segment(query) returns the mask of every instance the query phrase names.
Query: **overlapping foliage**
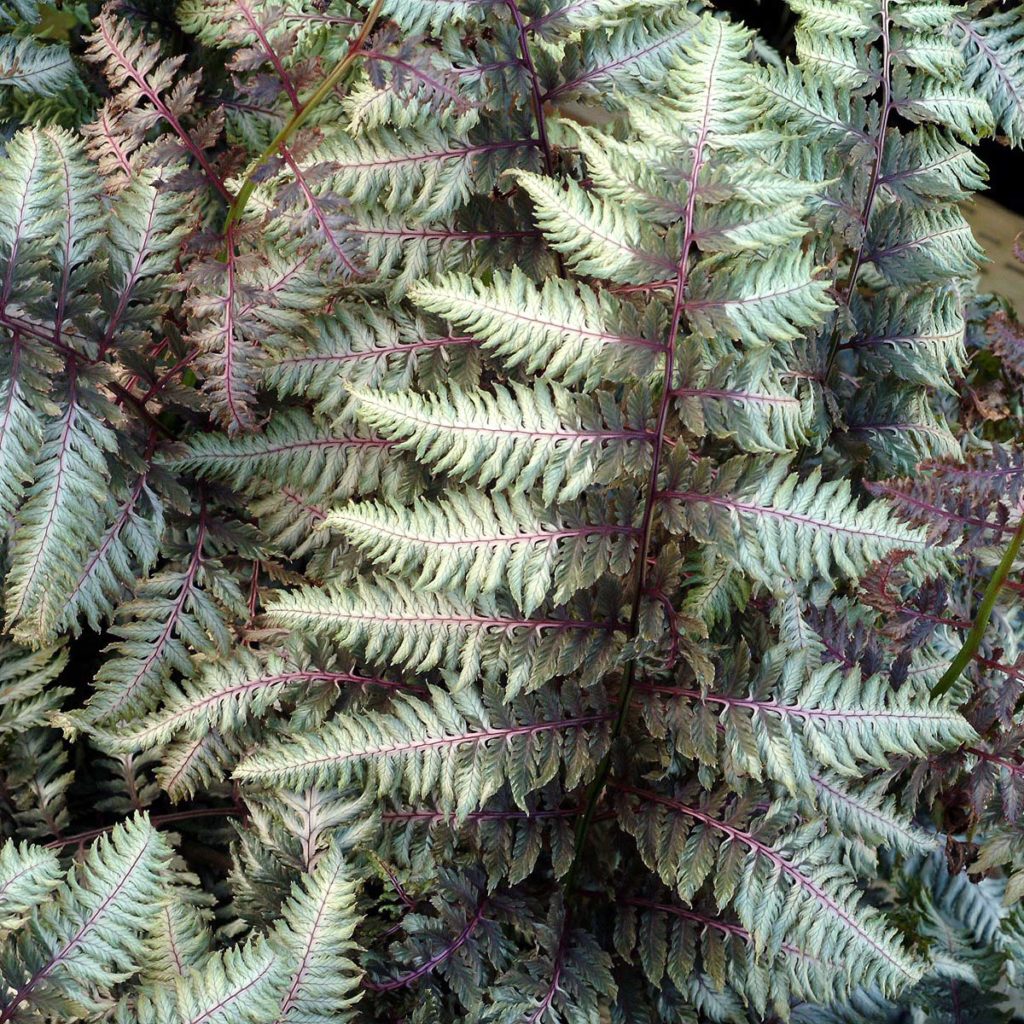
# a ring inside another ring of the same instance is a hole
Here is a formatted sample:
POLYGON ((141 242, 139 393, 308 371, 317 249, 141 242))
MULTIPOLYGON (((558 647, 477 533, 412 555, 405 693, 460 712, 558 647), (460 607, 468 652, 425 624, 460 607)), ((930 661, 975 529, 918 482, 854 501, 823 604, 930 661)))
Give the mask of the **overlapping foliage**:
POLYGON ((1023 332, 1005 301, 977 294, 978 247, 960 207, 986 180, 974 142, 1024 138, 1024 19, 1016 7, 917 0, 788 0, 786 39, 757 36, 731 6, 659 0, 227 0, 56 6, 0 2, 0 110, 8 128, 0 179, 0 501, 6 524, 0 653, 0 1021, 254 1022, 389 1020, 502 1024, 888 1020, 1013 1019, 1020 945, 1023 644, 1015 559, 1024 531, 1023 332))

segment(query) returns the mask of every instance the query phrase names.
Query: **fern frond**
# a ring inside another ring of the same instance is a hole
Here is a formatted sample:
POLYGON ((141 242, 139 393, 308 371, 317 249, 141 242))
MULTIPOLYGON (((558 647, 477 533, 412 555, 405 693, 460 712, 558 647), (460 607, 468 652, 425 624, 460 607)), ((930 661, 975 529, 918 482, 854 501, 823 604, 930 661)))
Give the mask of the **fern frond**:
MULTIPOLYGON (((37 727, 18 733, 6 748, 5 757, 8 767, 2 779, 10 810, 20 836, 29 839, 53 838, 61 835, 69 826, 71 818, 68 802, 68 791, 75 774, 70 770, 68 751, 55 735, 53 729, 37 727)), ((50 688, 46 698, 61 696, 62 690, 50 688)), ((51 700, 44 709, 49 718, 56 709, 51 700)))
POLYGON ((494 988, 492 1017, 496 1022, 527 1021, 534 1016, 540 1021, 547 1017, 556 1020, 571 1020, 576 1013, 593 1018, 599 1016, 602 1007, 612 1005, 619 991, 610 956, 587 930, 573 927, 563 899, 557 897, 533 928, 535 938, 528 955, 518 959, 498 978, 494 988))
POLYGON ((423 323, 403 315, 385 316, 371 306, 337 305, 330 316, 317 320, 312 341, 268 352, 264 367, 265 380, 282 396, 312 398, 316 403, 316 411, 335 416, 347 407, 348 397, 344 381, 391 390, 408 387, 414 381, 426 384, 445 382, 469 388, 479 383, 480 363, 478 338, 466 335, 432 334, 423 323))
MULTIPOLYGON (((159 43, 149 42, 123 21, 112 17, 111 12, 103 12, 94 19, 95 32, 89 39, 88 59, 101 67, 114 93, 107 109, 109 117, 117 122, 124 136, 116 140, 116 148, 129 154, 140 147, 149 129, 161 122, 176 135, 181 149, 195 160, 208 183, 228 202, 232 199, 206 151, 213 139, 205 140, 201 131, 194 136, 185 129, 183 121, 194 105, 200 76, 195 73, 178 78, 183 57, 166 58, 159 43)), ((110 151, 101 140, 97 140, 109 159, 110 151)))
POLYGON ((68 47, 58 44, 41 44, 36 37, 30 35, 17 39, 12 36, 0 36, 0 88, 6 87, 36 97, 55 97, 77 81, 77 75, 68 47))
POLYGON ((116 437, 102 417, 107 410, 89 394, 87 373, 72 365, 61 416, 48 424, 38 456, 35 479, 19 512, 20 524, 12 539, 11 566, 6 579, 6 624, 16 637, 28 643, 45 643, 50 637, 64 609, 55 602, 60 594, 70 589, 70 577, 96 543, 109 476, 105 454, 116 449, 116 437))
POLYGON ((625 20, 636 10, 648 10, 671 9, 675 5, 669 0, 552 0, 545 14, 532 18, 528 24, 529 31, 537 33, 544 39, 557 38, 569 28, 573 29, 613 25, 625 20))
POLYGON ((548 278, 540 289, 515 267, 508 275, 497 271, 487 286, 465 274, 454 274, 430 283, 418 284, 410 293, 410 299, 422 307, 456 324, 481 341, 484 351, 499 359, 509 368, 518 367, 570 386, 582 384, 590 391, 604 381, 642 379, 650 374, 663 344, 660 338, 663 328, 652 313, 641 315, 634 307, 584 285, 548 278))
POLYGON ((150 486, 152 472, 148 466, 132 484, 122 480, 112 481, 105 501, 104 518, 106 529, 68 585, 63 597, 60 626, 78 633, 80 618, 84 617, 92 629, 98 630, 100 623, 110 615, 126 587, 130 587, 138 577, 149 572, 157 560, 165 525, 162 502, 150 486))
POLYGON ((310 736, 254 753, 237 767, 234 775, 244 782, 345 785, 358 773, 367 772, 369 784, 382 793, 399 789, 410 802, 430 796, 442 811, 454 814, 458 822, 481 807, 507 783, 518 806, 525 808, 525 797, 563 773, 569 788, 589 780, 608 743, 609 712, 566 694, 547 692, 510 702, 489 690, 482 699, 469 687, 450 694, 432 686, 430 703, 408 695, 397 699, 390 713, 363 712, 334 718, 319 736, 310 736))
POLYGON ((95 302, 92 293, 102 272, 104 211, 100 201, 100 185, 85 156, 79 136, 52 126, 21 133, 25 148, 19 148, 12 171, 18 176, 13 189, 9 180, 0 186, 4 200, 18 204, 8 211, 7 226, 11 247, 0 305, 9 319, 6 326, 53 345, 69 355, 86 347, 75 321, 81 318, 86 324, 94 314, 95 302), (30 227, 24 218, 36 216, 40 219, 30 227), (30 288, 22 295, 18 290, 27 284, 30 288))
POLYGON ((104 319, 98 331, 98 349, 102 354, 114 346, 122 349, 128 358, 137 357, 150 341, 154 326, 170 306, 169 293, 177 284, 176 261, 187 230, 186 209, 182 196, 160 187, 154 172, 137 171, 111 202, 111 216, 109 222, 111 263, 104 293, 104 319))
POLYGON ((812 255, 794 249, 784 257, 768 262, 755 258, 741 259, 712 256, 701 261, 691 270, 684 307, 693 331, 711 339, 724 335, 754 347, 770 342, 792 342, 803 335, 803 329, 821 326, 834 305, 828 295, 829 281, 817 275, 812 255))
POLYGON ((335 585, 322 589, 309 588, 277 595, 265 614, 270 625, 288 630, 301 629, 308 634, 354 650, 371 662, 397 664, 414 673, 440 668, 454 673, 452 687, 462 687, 482 676, 503 679, 510 698, 523 690, 532 691, 556 675, 568 675, 586 665, 587 675, 601 671, 614 651, 613 622, 566 618, 529 619, 503 612, 500 603, 483 598, 474 606, 458 595, 418 593, 397 581, 381 581, 378 585, 360 581, 354 588, 335 585))
POLYGON ((880 389, 868 389, 849 405, 847 431, 855 439, 867 442, 872 452, 871 462, 883 473, 910 473, 918 463, 926 460, 947 458, 958 459, 961 455, 961 449, 944 419, 935 413, 928 393, 922 389, 895 386, 883 393, 880 389))
POLYGON ((590 130, 572 120, 558 121, 558 129, 572 132, 572 139, 585 160, 587 186, 607 201, 630 206, 637 214, 657 225, 668 226, 685 215, 686 193, 668 165, 667 154, 683 146, 684 141, 673 135, 670 128, 652 112, 637 112, 637 129, 644 140, 619 141, 602 132, 590 130), (653 129, 649 133, 643 130, 649 126, 653 129))
POLYGON ((671 528, 714 543, 751 577, 772 587, 782 578, 807 579, 819 576, 831 580, 833 566, 849 578, 857 579, 866 572, 871 563, 898 549, 913 552, 911 566, 917 576, 940 567, 950 552, 931 546, 924 531, 907 527, 897 521, 886 504, 877 500, 860 509, 846 480, 823 482, 818 468, 802 481, 797 474, 788 474, 786 460, 772 461, 735 459, 724 465, 712 483, 705 469, 697 468, 692 485, 684 490, 674 485, 662 494, 668 505, 664 513, 671 528))
MULTIPOLYGON (((22 501, 26 485, 34 480, 36 455, 42 443, 43 427, 43 412, 47 407, 45 394, 49 387, 48 373, 56 371, 57 365, 48 351, 38 352, 20 335, 15 334, 0 352, 3 376, 0 386, 0 514, 10 516, 22 501)), ((0 231, 7 227, 0 222, 0 231)))
POLYGON ((774 112, 779 121, 833 144, 847 148, 869 139, 864 126, 868 121, 865 101, 848 91, 837 88, 825 75, 806 72, 790 65, 783 69, 767 68, 761 72, 760 86, 769 100, 774 104, 774 112))
POLYGON ((756 951, 777 955, 784 943, 826 953, 847 991, 861 984, 873 984, 885 991, 895 991, 919 978, 923 969, 901 946, 894 931, 875 910, 862 903, 848 873, 832 859, 827 844, 816 845, 810 826, 788 840, 788 848, 774 848, 764 834, 773 825, 771 810, 764 822, 751 823, 751 810, 741 803, 727 812, 714 797, 700 804, 620 784, 622 825, 635 836, 644 862, 687 900, 701 885, 717 859, 722 866, 717 875, 718 903, 733 905, 741 923, 753 937, 756 951), (778 894, 769 907, 762 894, 779 883, 785 887, 785 898, 778 894))
POLYGON ((68 873, 67 879, 35 915, 32 928, 21 933, 16 947, 4 950, 6 988, 0 995, 0 1022, 23 1020, 35 1009, 80 1007, 88 1013, 104 1010, 102 993, 133 971, 139 935, 149 929, 161 897, 161 882, 169 868, 170 849, 145 818, 137 818, 95 841, 85 859, 68 873))
POLYGON ((386 0, 381 12, 384 16, 394 19, 407 33, 439 32, 445 24, 471 22, 482 19, 494 6, 493 0, 386 0))
POLYGON ((566 256, 570 265, 577 273, 625 284, 643 284, 658 280, 675 272, 676 264, 664 240, 658 237, 630 207, 608 202, 587 192, 570 180, 564 189, 557 186, 548 178, 528 171, 509 172, 532 199, 538 224, 552 247, 566 256))
POLYGON ((432 592, 459 591, 469 602, 507 588, 518 608, 528 616, 550 596, 557 604, 565 603, 577 590, 594 583, 611 564, 625 569, 631 562, 634 530, 631 526, 591 525, 574 515, 563 517, 537 511, 526 500, 515 495, 508 499, 497 493, 490 497, 472 489, 439 502, 418 501, 413 507, 386 506, 376 503, 351 503, 326 514, 324 527, 338 531, 386 572, 411 577, 414 589, 432 592))
MULTIPOLYGON (((95 229, 97 192, 95 180, 82 181, 86 174, 81 157, 81 146, 65 133, 26 130, 16 134, 8 145, 0 176, 0 240, 3 246, 2 253, 3 286, 0 305, 7 329, 17 326, 28 336, 37 337, 32 330, 36 313, 45 324, 53 308, 53 282, 55 275, 55 238, 63 223, 65 234, 71 229, 70 239, 80 245, 83 240, 68 212, 84 202, 88 219, 95 229), (58 163, 74 168, 72 188, 68 184, 68 175, 58 176, 58 163)), ((52 328, 44 337, 51 338, 55 335, 52 328)))
POLYGON ((201 354, 198 363, 205 376, 205 387, 219 419, 230 434, 253 431, 256 425, 252 409, 255 400, 261 360, 261 343, 268 330, 256 311, 259 299, 251 294, 252 284, 244 278, 245 268, 236 252, 234 236, 229 234, 224 262, 213 260, 197 265, 192 272, 193 283, 203 287, 195 289, 190 311, 193 319, 192 337, 201 354))
POLYGON ((564 80, 543 95, 547 102, 562 96, 580 93, 585 97, 620 95, 624 97, 641 92, 643 86, 657 81, 679 61, 685 44, 690 37, 697 19, 688 9, 675 7, 663 14, 630 19, 611 31, 598 29, 582 31, 579 43, 571 47, 562 65, 564 80))
POLYGON ((68 691, 53 684, 68 664, 68 651, 61 645, 29 651, 9 643, 0 644, 0 735, 7 734, 17 735, 32 728, 49 724, 49 717, 68 691))
POLYGON ((923 852, 927 853, 937 848, 939 842, 936 836, 924 832, 898 812, 893 798, 884 795, 885 782, 872 784, 855 790, 837 779, 817 774, 812 776, 818 807, 843 839, 855 836, 871 847, 880 846, 908 856, 923 852))
POLYGON ((549 854, 556 877, 564 877, 572 862, 572 825, 580 813, 577 807, 548 806, 543 795, 550 790, 552 803, 559 800, 559 786, 554 782, 530 799, 527 810, 516 807, 512 800, 496 797, 488 801, 487 809, 467 814, 460 825, 452 813, 430 806, 385 810, 381 816, 394 856, 403 862, 409 858, 411 870, 429 873, 439 857, 448 857, 453 846, 469 843, 479 851, 492 884, 502 880, 515 884, 532 875, 542 855, 549 854))
POLYGON ((988 102, 965 84, 941 80, 930 76, 901 74, 897 73, 894 77, 894 98, 901 113, 914 123, 934 123, 948 129, 966 141, 974 143, 993 132, 995 125, 992 109, 988 102))
POLYGON ((156 712, 111 731, 101 728, 93 729, 105 748, 117 752, 128 752, 166 744, 183 732, 195 737, 215 731, 222 737, 240 732, 246 724, 261 717, 289 693, 301 693, 308 698, 316 686, 332 692, 339 686, 373 686, 400 689, 402 684, 346 671, 319 668, 306 658, 269 655, 263 658, 239 648, 227 661, 211 661, 180 685, 163 693, 163 706, 156 712))
POLYGON ((943 703, 926 699, 916 690, 893 691, 883 675, 864 678, 858 670, 845 670, 831 662, 806 674, 791 670, 784 660, 787 656, 777 650, 768 653, 761 675, 752 692, 703 692, 646 683, 640 691, 688 701, 690 708, 672 707, 680 722, 694 720, 706 709, 714 709, 717 722, 724 726, 724 756, 732 762, 730 770, 756 779, 773 778, 792 792, 813 792, 812 780, 815 764, 823 765, 846 778, 860 778, 865 762, 881 769, 889 766, 891 757, 907 750, 922 758, 972 740, 973 730, 963 717, 943 703))
POLYGON ((932 126, 923 126, 905 135, 890 135, 886 141, 879 183, 894 194, 900 201, 909 205, 924 205, 929 200, 946 201, 964 199, 985 186, 987 172, 984 164, 971 150, 959 144, 932 126))
POLYGON ((747 251, 758 251, 795 242, 804 237, 807 231, 805 218, 806 204, 804 200, 799 199, 776 205, 758 205, 741 199, 712 205, 701 205, 695 217, 695 239, 704 253, 737 253, 747 251))
POLYGON ((354 204, 373 202, 387 211, 420 218, 425 222, 446 219, 473 195, 490 188, 488 180, 521 160, 521 154, 532 148, 531 142, 515 140, 463 142, 424 119, 424 124, 397 132, 388 128, 356 137, 332 132, 314 152, 317 162, 327 162, 331 190, 354 204))
POLYGON ((60 884, 63 873, 56 855, 46 848, 8 840, 0 849, 0 930, 7 931, 20 925, 28 912, 44 904, 48 895, 60 884))
POLYGON ((110 631, 119 638, 97 675, 96 686, 86 714, 86 721, 116 723, 138 716, 156 706, 172 673, 177 672, 187 677, 192 671, 191 653, 194 649, 206 653, 226 652, 233 638, 229 627, 232 618, 244 618, 244 601, 235 581, 219 572, 220 567, 206 549, 210 527, 201 517, 198 528, 179 549, 180 559, 138 583, 133 599, 120 607, 119 622, 110 631))
POLYGON ((187 451, 170 463, 176 468, 191 472, 204 479, 222 480, 239 489, 255 489, 270 482, 304 491, 309 490, 339 497, 376 488, 380 475, 389 472, 386 451, 391 442, 369 437, 362 437, 335 430, 301 410, 282 410, 269 421, 262 433, 238 436, 208 434, 195 436, 187 451))
MULTIPOLYGON (((760 112, 761 96, 750 87, 748 56, 751 48, 751 36, 748 31, 723 19, 705 16, 698 21, 690 38, 684 44, 685 59, 676 62, 668 75, 670 116, 679 118, 688 135, 695 135, 698 148, 705 141, 715 148, 736 144, 741 137, 751 132, 760 112)), ((704 154, 698 152, 695 157, 699 162, 704 154)))
POLYGON ((0 1024, 87 1020, 129 1024, 297 1024, 400 1019, 408 1024, 738 1024, 745 1021, 1011 1020, 1024 941, 1023 889, 1024 585, 1005 575, 1024 530, 1024 446, 1019 445, 1024 335, 1006 300, 977 292, 981 251, 960 208, 985 182, 979 138, 1024 142, 1022 16, 989 0, 788 0, 773 31, 745 27, 736 0, 374 0, 189 0, 95 5, 0 1, 0 327, 0 607, 0 889, 0 1024))
MULTIPOLYGON (((281 983, 281 963, 266 942, 256 941, 246 945, 225 950, 207 958, 202 966, 176 982, 175 1020, 185 1024, 253 1024, 257 1021, 272 1021, 278 1008, 278 994, 281 983)), ((167 1007, 155 1015, 154 1024, 171 1008, 167 1007)))
POLYGON ((821 3, 817 0, 796 0, 790 6, 799 16, 795 34, 800 67, 810 71, 835 85, 854 93, 861 91, 870 80, 871 75, 869 59, 865 50, 865 43, 873 34, 875 27, 875 4, 847 2, 836 4, 821 3))
POLYGON ((480 485, 519 494, 541 482, 543 502, 574 499, 589 485, 609 481, 621 471, 643 472, 646 459, 642 454, 650 435, 642 426, 633 425, 645 417, 644 401, 640 397, 627 412, 629 419, 601 393, 597 400, 573 396, 561 387, 537 382, 531 389, 512 382, 508 388, 497 384, 493 391, 454 391, 423 395, 410 392, 387 393, 349 386, 360 419, 437 472, 465 481, 476 480, 480 485))
POLYGON ((284 992, 276 1016, 265 1018, 279 1024, 289 1021, 300 1021, 304 1024, 339 1024, 356 1018, 355 1005, 361 996, 359 970, 352 959, 358 948, 352 938, 359 920, 356 908, 356 886, 349 876, 349 869, 340 845, 335 845, 322 855, 313 871, 283 906, 281 923, 269 940, 286 969, 284 992))
POLYGON ((223 781, 225 774, 225 766, 237 761, 238 752, 230 748, 221 735, 214 729, 196 738, 189 737, 174 741, 162 750, 162 763, 156 774, 161 787, 174 803, 193 798, 197 793, 223 781))
POLYGON ((696 435, 732 439, 742 451, 786 453, 813 442, 822 421, 820 391, 814 384, 798 374, 782 374, 773 369, 771 349, 763 349, 740 358, 731 355, 709 366, 690 367, 685 364, 681 373, 688 386, 676 388, 673 392, 681 420, 696 435))
POLYGON ((201 967, 207 960, 212 950, 213 940, 208 921, 209 911, 205 912, 187 898, 191 893, 184 889, 172 896, 157 909, 154 922, 146 939, 145 952, 140 964, 140 978, 146 982, 160 986, 173 986, 176 980, 201 967))
POLYGON ((954 292, 928 288, 918 292, 889 289, 878 291, 869 302, 855 300, 851 306, 856 321, 853 335, 843 346, 857 351, 864 365, 880 375, 891 371, 911 383, 933 388, 949 388, 949 375, 961 372, 966 360, 964 316, 954 292))
POLYGON ((963 42, 967 65, 966 85, 988 104, 996 126, 1005 134, 1015 147, 1024 144, 1024 62, 1021 58, 1021 45, 1024 40, 1024 23, 1019 10, 991 11, 979 17, 969 6, 964 12, 953 17, 951 22, 955 33, 963 42))
POLYGON ((984 258, 983 252, 974 238, 968 223, 956 209, 930 208, 926 210, 895 211, 872 226, 870 258, 882 275, 892 283, 906 285, 925 284, 939 278, 972 276, 984 258))
POLYGON ((825 1000, 839 987, 830 963, 789 942, 784 942, 775 960, 756 953, 750 932, 731 919, 704 908, 690 909, 675 901, 628 896, 620 906, 616 927, 616 948, 621 952, 629 951, 638 959, 647 978, 657 986, 666 977, 682 992, 690 987, 699 963, 706 971, 723 996, 736 991, 752 1004, 754 1010, 763 1016, 770 1007, 784 1020, 792 999, 825 1000), (729 974, 724 973, 723 954, 728 958, 729 974))

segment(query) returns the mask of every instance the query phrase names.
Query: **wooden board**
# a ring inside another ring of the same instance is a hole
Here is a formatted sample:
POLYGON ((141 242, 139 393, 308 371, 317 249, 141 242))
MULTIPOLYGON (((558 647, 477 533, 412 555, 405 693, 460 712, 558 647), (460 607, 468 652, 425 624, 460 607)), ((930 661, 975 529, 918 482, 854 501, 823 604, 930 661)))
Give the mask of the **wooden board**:
POLYGON ((1016 236, 1024 231, 1024 218, 1009 211, 984 197, 978 197, 971 203, 965 204, 963 209, 976 237, 991 261, 983 266, 981 272, 982 290, 1000 294, 1007 298, 1019 312, 1024 313, 1024 266, 1013 257, 1013 243, 1016 236))

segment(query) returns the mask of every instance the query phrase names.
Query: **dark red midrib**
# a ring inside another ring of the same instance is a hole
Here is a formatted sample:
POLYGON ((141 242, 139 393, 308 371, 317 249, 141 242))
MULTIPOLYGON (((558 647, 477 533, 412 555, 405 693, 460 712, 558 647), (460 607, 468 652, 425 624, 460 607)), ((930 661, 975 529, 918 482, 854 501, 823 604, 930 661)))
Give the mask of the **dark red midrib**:
POLYGON ((381 535, 422 545, 429 549, 441 547, 454 547, 483 544, 517 544, 559 540, 571 537, 597 535, 612 536, 634 534, 638 532, 637 527, 600 525, 560 528, 549 531, 519 533, 472 537, 467 536, 454 539, 440 539, 434 536, 386 529, 379 523, 370 523, 353 516, 346 517, 341 511, 331 512, 329 526, 337 522, 353 522, 357 525, 381 535))
POLYGON ((359 277, 359 270, 344 251, 333 230, 328 223, 317 197, 307 183, 302 171, 290 153, 286 148, 282 148, 281 154, 294 176, 296 182, 323 235, 333 251, 352 277, 359 277))
POLYGON ((272 768, 264 775, 281 771, 292 772, 305 769, 313 765, 332 763, 338 764, 375 756, 394 756, 450 746, 475 745, 497 740, 506 740, 515 736, 532 735, 542 732, 561 730, 582 729, 589 725, 609 721, 613 716, 609 712, 593 715, 473 732, 469 732, 453 736, 432 737, 428 739, 365 749, 358 752, 336 755, 326 755, 295 762, 282 769, 272 768))
POLYGON ((31 569, 23 585, 22 594, 16 608, 10 612, 10 620, 20 618, 27 602, 31 600, 36 578, 42 565, 43 557, 47 550, 47 543, 62 496, 64 476, 67 471, 66 463, 69 458, 70 439, 78 413, 77 394, 77 366, 73 361, 69 369, 69 387, 68 406, 58 444, 57 466, 53 485, 52 496, 47 505, 47 514, 38 543, 34 545, 35 553, 31 569))
POLYGON ((597 331, 571 324, 566 324, 527 315, 516 309, 485 302, 475 293, 471 296, 461 296, 461 302, 472 305, 476 310, 507 316, 518 322, 530 324, 557 331, 561 334, 569 334, 591 339, 648 348, 657 351, 663 351, 664 345, 656 340, 630 335, 620 335, 607 331, 597 331))
POLYGON ((137 253, 127 277, 117 305, 98 347, 97 358, 102 358, 108 349, 124 314, 131 300, 132 293, 139 279, 147 253, 147 248, 154 234, 154 225, 158 200, 160 193, 155 187, 151 192, 146 224, 137 253))
POLYGON ((255 18, 246 0, 235 0, 236 5, 261 44, 269 61, 277 74, 295 112, 300 112, 301 104, 294 85, 279 56, 272 46, 263 28, 255 18))
POLYGON ((581 620, 540 619, 535 620, 465 615, 427 615, 423 616, 407 615, 402 616, 362 614, 312 607, 305 608, 277 605, 267 611, 272 621, 276 617, 301 616, 338 622, 382 622, 398 624, 450 625, 455 626, 478 626, 496 628, 505 633, 517 628, 526 628, 539 631, 550 629, 612 630, 617 628, 618 623, 581 620))
POLYGON ((589 70, 572 81, 566 82, 545 93, 543 99, 548 101, 565 92, 577 88, 582 84, 610 71, 636 62, 645 56, 692 32, 693 28, 691 23, 667 36, 661 37, 651 45, 639 50, 634 51, 626 56, 589 70))
MULTIPOLYGON (((746 943, 753 943, 753 937, 748 930, 737 924, 716 918, 675 905, 637 897, 627 897, 623 900, 625 904, 675 916, 719 931, 725 934, 739 938, 746 943)), ((818 958, 797 946, 784 942, 780 948, 784 951, 803 959, 818 963, 822 961, 818 958)))
POLYGON ((896 487, 885 483, 865 482, 866 488, 873 494, 886 497, 893 502, 932 513, 946 520, 980 528, 997 530, 1003 532, 1012 532, 1013 527, 993 521, 986 520, 953 512, 941 506, 929 502, 908 492, 901 491, 896 487))
POLYGON ((148 477, 148 466, 137 482, 126 502, 122 504, 118 515, 107 531, 101 543, 81 571, 74 587, 68 595, 66 601, 67 607, 72 604, 97 565, 119 536, 126 523, 131 519, 137 502, 143 491, 148 477))
POLYGON ((438 953, 434 955, 413 971, 401 977, 378 983, 364 980, 363 986, 371 991, 382 992, 391 991, 408 985, 429 973, 436 967, 450 958, 469 938, 473 931, 482 919, 486 905, 486 898, 480 902, 472 917, 466 923, 463 929, 456 939, 438 953))
POLYGON ((659 496, 663 498, 698 504, 710 504, 756 515, 792 521, 821 528, 826 531, 846 535, 882 540, 919 547, 925 547, 925 541, 868 530, 855 529, 827 521, 769 506, 744 502, 732 497, 683 491, 662 491, 659 496))
POLYGON ((949 715, 908 713, 885 711, 805 708, 798 705, 783 705, 775 703, 712 693, 704 694, 696 690, 651 684, 643 684, 637 687, 644 692, 654 692, 683 697, 699 702, 707 702, 733 707, 740 707, 750 710, 777 714, 781 717, 791 716, 803 719, 820 719, 858 722, 872 720, 949 721, 949 715))
POLYGON ((403 355, 425 349, 464 345, 476 345, 480 343, 475 337, 465 336, 454 336, 445 338, 429 339, 355 352, 333 353, 314 353, 277 360, 270 364, 270 370, 285 366, 296 365, 300 366, 376 359, 395 354, 403 355))
POLYGON ((154 91, 117 44, 111 32, 108 20, 102 16, 98 21, 98 28, 108 49, 124 72, 155 107, 158 113, 168 124, 200 165, 208 179, 224 200, 230 204, 233 199, 203 152, 183 127, 177 118, 158 94, 154 91))
POLYGON ((41 147, 36 143, 33 152, 32 160, 25 178, 25 185, 18 211, 14 235, 11 242, 11 248, 0 298, 0 311, 5 312, 13 283, 18 254, 20 248, 24 225, 26 208, 35 178, 36 169, 39 163, 41 147))

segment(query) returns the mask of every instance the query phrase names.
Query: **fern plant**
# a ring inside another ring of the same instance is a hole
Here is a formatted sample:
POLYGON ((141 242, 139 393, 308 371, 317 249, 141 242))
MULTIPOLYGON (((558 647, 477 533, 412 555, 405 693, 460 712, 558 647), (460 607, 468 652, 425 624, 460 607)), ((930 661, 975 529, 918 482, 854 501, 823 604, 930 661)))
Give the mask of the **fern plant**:
MULTIPOLYGON (((918 0, 788 0, 791 36, 757 35, 731 6, 655 0, 276 0, 76 5, 47 39, 57 9, 23 0, 1 7, 0 88, 8 135, 0 179, 0 503, 5 519, 0 731, 0 1021, 235 1022, 381 1020, 556 1024, 929 1018, 942 1021, 948 984, 1016 990, 1017 899, 1024 855, 1017 832, 1021 685, 1014 569, 1021 535, 1018 332, 1006 303, 976 293, 980 250, 960 209, 986 178, 973 144, 990 135, 1018 145, 1024 113, 1019 10, 918 0)), ((1012 1019, 1012 1004, 991 998, 987 1020, 1012 1019)))

